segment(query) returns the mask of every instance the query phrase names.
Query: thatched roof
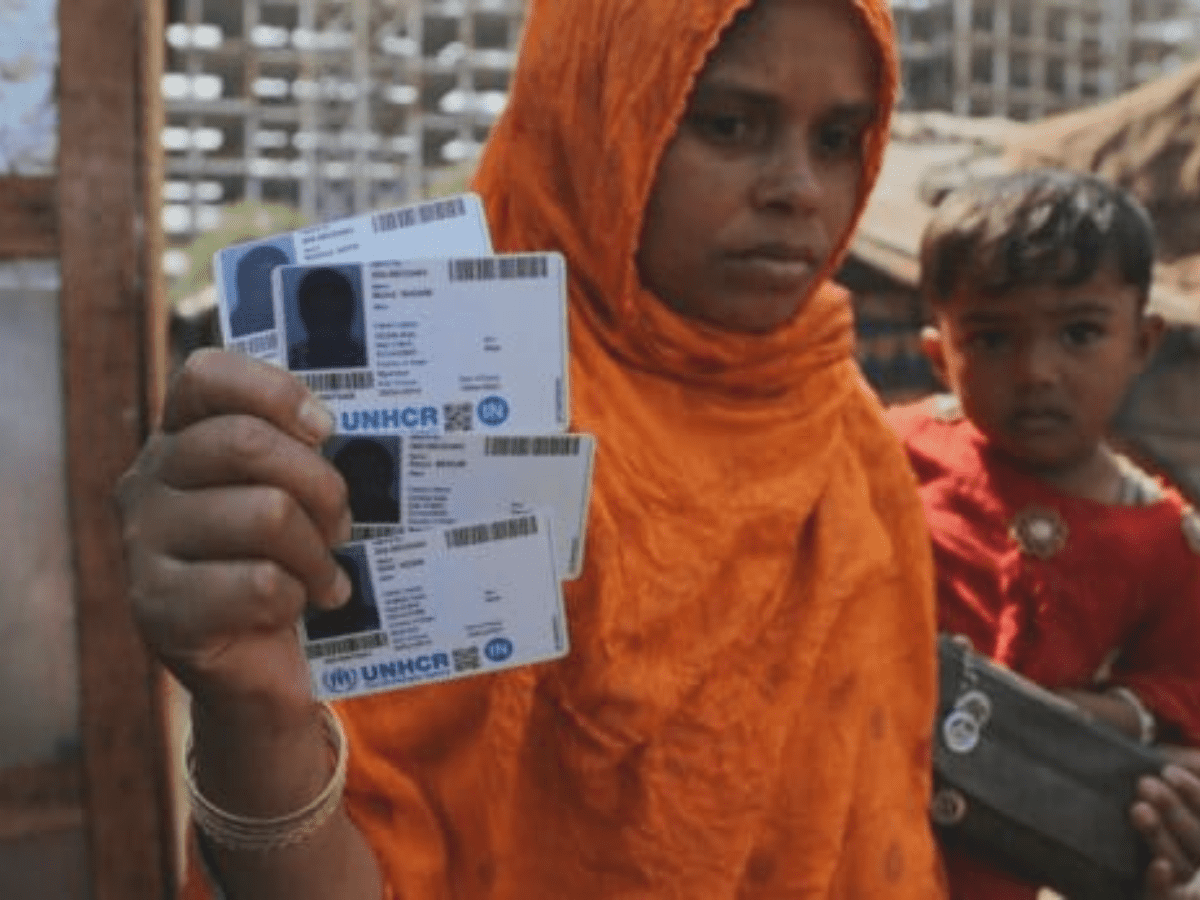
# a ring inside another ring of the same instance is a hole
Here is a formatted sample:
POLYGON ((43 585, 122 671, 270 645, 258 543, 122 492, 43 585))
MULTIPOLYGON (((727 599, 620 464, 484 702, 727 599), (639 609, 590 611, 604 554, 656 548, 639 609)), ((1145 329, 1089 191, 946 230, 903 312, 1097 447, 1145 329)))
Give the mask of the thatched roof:
POLYGON ((1148 208, 1158 224, 1162 260, 1168 262, 1200 252, 1200 60, 1173 74, 1148 83, 1105 103, 1028 125, 1012 133, 1006 155, 1016 168, 1050 165, 1097 174, 1132 191, 1148 208))
POLYGON ((922 231, 933 211, 933 204, 947 191, 972 178, 1000 173, 1003 169, 1002 156, 1007 134, 1017 123, 997 118, 963 118, 940 112, 897 113, 892 122, 891 141, 885 155, 882 171, 854 238, 853 253, 863 261, 905 284, 917 283, 918 249, 922 231))
MULTIPOLYGON (((969 119, 940 114, 898 114, 881 175, 855 236, 851 253, 859 260, 905 285, 916 286, 920 235, 942 191, 973 178, 1022 167, 1055 165, 1089 171, 1088 158, 1068 152, 1083 146, 1093 130, 1125 134, 1114 122, 1127 123, 1132 116, 1151 117, 1155 109, 1145 104, 1147 94, 1177 99, 1180 76, 1174 76, 1103 105, 1028 125, 1003 119, 969 119)), ((1194 250, 1161 254, 1151 295, 1151 308, 1175 323, 1200 325, 1200 244, 1194 250)), ((1200 186, 1193 180, 1190 192, 1165 190, 1142 198, 1156 219, 1162 248, 1180 246, 1188 234, 1177 225, 1190 217, 1200 225, 1200 186)), ((1200 132, 1200 69, 1191 69, 1193 89, 1187 96, 1198 103, 1193 126, 1200 132)), ((1150 155, 1146 170, 1160 168, 1161 155, 1150 155)), ((1200 133, 1186 143, 1190 151, 1200 146, 1200 133)), ((1107 158, 1116 158, 1115 146, 1104 145, 1107 158)))

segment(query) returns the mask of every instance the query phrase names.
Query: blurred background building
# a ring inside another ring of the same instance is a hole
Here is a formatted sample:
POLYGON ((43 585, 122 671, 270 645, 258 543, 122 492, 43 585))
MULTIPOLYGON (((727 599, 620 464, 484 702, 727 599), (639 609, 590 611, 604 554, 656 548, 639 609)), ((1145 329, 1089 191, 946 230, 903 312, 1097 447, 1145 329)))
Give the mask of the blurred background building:
MULTIPOLYGON (((470 165, 505 102, 525 12, 525 0, 168 0, 167 52, 162 83, 167 115, 163 136, 166 165, 164 224, 169 243, 168 272, 180 276, 187 266, 180 248, 220 224, 223 207, 239 203, 287 205, 309 222, 418 199, 453 187, 470 165)), ((903 66, 902 109, 1031 120, 1093 104, 1175 70, 1200 53, 1200 0, 893 0, 903 66)))
POLYGON ((306 220, 319 221, 428 196, 473 160, 505 103, 524 16, 524 0, 169 0, 166 62, 162 85, 167 112, 162 144, 166 157, 164 225, 170 246, 166 264, 170 274, 183 275, 187 265, 179 249, 197 235, 220 225, 223 207, 241 202, 290 205, 306 220))
MULTIPOLYGON (((504 108, 524 20, 526 0, 168 0, 163 91, 167 119, 161 136, 166 159, 163 222, 168 245, 166 262, 184 347, 214 339, 209 263, 213 251, 237 240, 461 189, 494 121, 504 108)), ((1130 91, 1152 81, 1173 92, 1171 77, 1188 75, 1200 51, 1200 0, 893 0, 902 68, 902 116, 885 176, 841 278, 855 290, 861 363, 869 381, 891 401, 922 395, 937 384, 920 351, 919 330, 927 315, 910 290, 912 259, 887 247, 912 237, 909 202, 927 203, 967 176, 996 170, 1012 125, 1056 117, 1128 94, 1132 105, 1163 106, 1130 91), (897 192, 904 197, 899 216, 878 213, 897 192)), ((1193 126, 1164 115, 1144 122, 1133 115, 1116 138, 1085 123, 1079 134, 1103 134, 1119 156, 1192 159, 1193 126)), ((1148 202, 1178 205, 1183 212, 1159 215, 1166 246, 1190 231, 1195 206, 1189 184, 1200 163, 1182 173, 1174 190, 1137 191, 1148 202)), ((1078 164, 1126 184, 1111 160, 1078 164)), ((1192 95, 1184 89, 1165 107, 1186 118, 1192 95)))
POLYGON ((893 0, 904 72, 902 108, 911 111, 944 110, 962 116, 1002 116, 1018 120, 1036 119, 1103 100, 1176 69, 1200 52, 1200 4, 1195 0, 893 0))

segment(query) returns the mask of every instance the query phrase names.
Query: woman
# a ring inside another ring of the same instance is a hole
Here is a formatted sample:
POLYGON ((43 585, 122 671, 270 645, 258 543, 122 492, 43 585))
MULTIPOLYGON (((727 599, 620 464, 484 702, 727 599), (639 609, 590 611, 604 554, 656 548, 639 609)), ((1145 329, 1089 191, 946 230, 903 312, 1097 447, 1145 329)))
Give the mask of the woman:
MULTIPOLYGON (((509 106, 489 144, 478 178, 498 250, 559 248, 569 260, 573 426, 600 436, 586 567, 566 591, 573 652, 559 663, 338 705, 352 751, 345 801, 294 845, 256 854, 208 842, 212 864, 234 897, 853 897, 924 898, 941 896, 940 870, 925 814, 934 687, 933 614, 925 531, 908 469, 853 368, 846 297, 828 283, 878 171, 897 79, 890 24, 880 0, 545 0, 533 3, 509 106)), ((193 692, 197 784, 223 838, 238 823, 286 814, 330 793, 331 752, 291 624, 306 604, 335 607, 347 592, 327 549, 349 532, 342 484, 311 449, 330 429, 318 406, 285 374, 222 353, 195 357, 171 391, 162 428, 122 486, 137 613, 150 645, 193 692)))

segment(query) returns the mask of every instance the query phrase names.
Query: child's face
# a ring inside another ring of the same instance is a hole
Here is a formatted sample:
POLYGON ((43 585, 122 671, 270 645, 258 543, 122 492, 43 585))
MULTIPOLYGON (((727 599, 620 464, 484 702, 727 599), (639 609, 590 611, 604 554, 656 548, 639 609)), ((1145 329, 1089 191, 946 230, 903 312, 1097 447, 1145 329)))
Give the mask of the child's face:
POLYGON ((961 400, 965 414, 995 446, 1030 469, 1047 474, 1060 473, 1089 461, 1100 443, 1132 379, 1141 370, 1157 342, 1162 320, 1141 315, 1137 290, 1105 267, 1084 284, 1068 288, 1040 285, 1016 289, 997 299, 959 292, 939 313, 940 339, 927 346, 935 366, 961 400))
POLYGON ((862 173, 862 142, 876 114, 876 67, 864 29, 846 4, 823 0, 759 0, 748 20, 731 30, 714 52, 700 76, 676 136, 665 152, 647 210, 638 257, 642 283, 676 311, 734 331, 769 331, 793 317, 855 215, 862 173))

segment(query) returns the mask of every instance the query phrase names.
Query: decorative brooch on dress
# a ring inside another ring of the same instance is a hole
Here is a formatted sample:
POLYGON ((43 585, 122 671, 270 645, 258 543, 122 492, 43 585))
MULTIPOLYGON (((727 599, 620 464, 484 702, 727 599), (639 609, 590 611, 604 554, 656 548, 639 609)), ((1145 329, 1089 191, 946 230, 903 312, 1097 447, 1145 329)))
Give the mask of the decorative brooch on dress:
POLYGON ((935 395, 932 402, 931 416, 934 420, 942 423, 951 424, 961 421, 965 416, 959 398, 953 392, 935 395))
POLYGON ((1062 550, 1069 536, 1069 529, 1061 514, 1052 508, 1035 506, 1031 506, 1018 513, 1011 523, 1009 531, 1011 537, 1025 553, 1043 560, 1049 559, 1062 550))

